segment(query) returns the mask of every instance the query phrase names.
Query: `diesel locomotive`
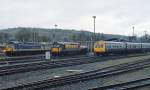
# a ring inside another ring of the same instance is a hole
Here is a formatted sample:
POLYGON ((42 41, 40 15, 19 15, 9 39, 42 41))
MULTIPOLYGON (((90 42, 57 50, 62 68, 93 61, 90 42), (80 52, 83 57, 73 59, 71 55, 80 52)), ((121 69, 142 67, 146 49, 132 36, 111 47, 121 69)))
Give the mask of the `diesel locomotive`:
POLYGON ((4 52, 6 56, 17 56, 28 55, 43 54, 47 51, 50 51, 51 48, 49 44, 49 47, 45 47, 47 46, 45 45, 34 43, 29 43, 31 42, 25 43, 20 42, 22 43, 19 42, 9 42, 9 43, 4 46, 6 47, 0 48, 3 50, 3 54, 4 52))
POLYGON ((54 42, 54 43, 51 49, 51 52, 53 56, 69 55, 75 55, 80 54, 78 55, 85 54, 88 52, 88 48, 86 46, 82 46, 80 43, 68 42, 54 42))
POLYGON ((128 53, 133 53, 146 52, 150 52, 150 43, 137 43, 125 42, 121 42, 107 41, 98 41, 94 43, 94 54, 97 55, 104 55, 113 54, 128 53))

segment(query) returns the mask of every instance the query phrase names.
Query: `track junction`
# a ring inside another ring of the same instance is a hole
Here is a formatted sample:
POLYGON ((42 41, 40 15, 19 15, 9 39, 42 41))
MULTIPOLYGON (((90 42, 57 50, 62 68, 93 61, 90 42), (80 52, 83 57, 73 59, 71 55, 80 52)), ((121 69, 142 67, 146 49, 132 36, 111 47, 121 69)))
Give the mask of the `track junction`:
POLYGON ((37 89, 49 88, 57 86, 59 86, 72 83, 83 81, 89 80, 97 78, 102 78, 108 76, 110 76, 118 74, 127 72, 143 68, 150 67, 150 60, 148 59, 146 60, 142 60, 134 62, 127 63, 113 66, 108 67, 96 70, 83 73, 71 75, 62 77, 54 78, 46 80, 34 82, 30 82, 22 84, 17 85, 12 87, 5 88, 5 89, 10 90, 14 89, 15 90, 22 89, 26 89, 30 90, 37 89))
POLYGON ((144 55, 145 57, 145 54, 138 54, 134 55, 125 55, 119 56, 115 57, 117 56, 101 57, 102 58, 90 56, 90 57, 85 56, 81 57, 66 59, 53 61, 52 61, 40 59, 34 59, 33 58, 33 62, 31 62, 32 60, 29 60, 29 62, 25 62, 23 60, 19 60, 24 62, 21 62, 23 63, 8 64, 4 64, 0 66, 0 76, 4 75, 8 75, 17 73, 26 72, 37 70, 44 69, 50 69, 54 68, 65 67, 77 65, 92 63, 97 62, 101 62, 106 61, 111 59, 116 60, 114 59, 119 59, 129 57, 136 57, 141 55, 142 56, 144 55))

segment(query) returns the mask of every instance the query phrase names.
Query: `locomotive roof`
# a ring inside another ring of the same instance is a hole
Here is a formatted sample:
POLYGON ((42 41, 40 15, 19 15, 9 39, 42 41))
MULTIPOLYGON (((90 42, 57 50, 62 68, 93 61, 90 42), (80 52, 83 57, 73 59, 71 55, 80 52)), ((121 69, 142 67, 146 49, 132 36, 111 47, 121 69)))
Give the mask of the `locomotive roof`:
POLYGON ((0 43, 0 47, 5 47, 5 45, 1 45, 0 43))
POLYGON ((97 42, 108 43, 123 43, 125 42, 121 42, 109 41, 99 41, 97 42))
POLYGON ((99 41, 97 42, 109 43, 122 43, 135 44, 145 44, 150 45, 150 43, 144 43, 132 42, 121 42, 109 41, 99 41))
POLYGON ((71 42, 54 42, 55 45, 55 43, 60 44, 79 44, 81 43, 71 42))

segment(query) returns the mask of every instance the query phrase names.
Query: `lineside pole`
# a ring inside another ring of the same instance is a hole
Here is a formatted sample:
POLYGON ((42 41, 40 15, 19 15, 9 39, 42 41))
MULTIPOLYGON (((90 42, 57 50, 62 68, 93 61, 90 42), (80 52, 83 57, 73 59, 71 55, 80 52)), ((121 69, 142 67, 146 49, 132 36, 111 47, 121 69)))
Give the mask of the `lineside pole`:
POLYGON ((94 50, 94 44, 96 39, 95 32, 95 22, 96 16, 92 16, 94 20, 93 24, 94 28, 93 27, 94 32, 94 35, 92 41, 92 50, 94 50))

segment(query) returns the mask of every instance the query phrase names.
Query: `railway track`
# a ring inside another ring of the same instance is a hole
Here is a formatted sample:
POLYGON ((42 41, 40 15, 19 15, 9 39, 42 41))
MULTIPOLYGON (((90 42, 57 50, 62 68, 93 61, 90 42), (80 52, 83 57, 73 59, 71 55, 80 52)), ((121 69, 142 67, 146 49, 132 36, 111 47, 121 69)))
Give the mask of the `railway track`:
POLYGON ((44 57, 44 54, 37 54, 39 55, 34 55, 22 56, 9 57, 3 57, 1 60, 0 58, 0 62, 5 61, 20 60, 29 59, 42 58, 44 57))
POLYGON ((144 87, 145 86, 149 86, 150 84, 150 77, 146 77, 146 78, 135 80, 122 83, 111 85, 99 87, 88 89, 91 90, 130 90, 128 89, 133 90, 133 89, 136 90, 138 88, 144 87))
POLYGON ((41 55, 36 55, 24 56, 12 57, 8 57, 1 59, 0 60, 0 65, 4 65, 7 64, 5 65, 11 64, 24 63, 29 62, 33 62, 44 61, 42 60, 44 57, 44 55, 40 54, 41 55))
MULTIPOLYGON (((3 59, 0 59, 0 65, 8 64, 12 64, 21 63, 31 62, 44 61, 45 59, 45 55, 33 55, 29 56, 23 56, 15 57, 11 57, 3 59)), ((79 55, 81 56, 77 55, 79 56, 67 56, 69 57, 66 56, 53 58, 53 60, 59 60, 57 59, 62 60, 76 58, 82 57, 80 58, 85 57, 87 57, 87 55, 79 55)))
MULTIPOLYGON (((27 72, 36 70, 45 69, 49 69, 63 67, 71 66, 75 65, 88 64, 88 63, 101 62, 106 61, 112 59, 110 60, 114 59, 112 60, 118 59, 125 58, 128 56, 113 56, 111 57, 100 57, 102 58, 96 57, 87 57, 73 58, 61 60, 51 61, 45 60, 34 62, 21 63, 17 64, 10 64, 10 65, 8 64, 0 66, 0 76, 4 75, 8 75, 16 73, 27 72)), ((129 56, 127 57, 135 57, 138 55, 133 56, 135 55, 131 56, 129 56)))
POLYGON ((19 90, 26 89, 28 90, 50 88, 63 85, 68 84, 75 83, 79 82, 93 79, 107 77, 105 76, 110 76, 118 74, 121 74, 127 72, 132 71, 143 68, 150 67, 150 60, 148 59, 146 60, 142 60, 134 62, 126 63, 117 65, 104 68, 92 71, 82 73, 78 74, 77 74, 66 76, 55 78, 53 78, 45 80, 32 82, 24 83, 9 87, 5 88, 5 90, 19 90))
MULTIPOLYGON (((0 61, 7 61, 18 60, 31 59, 44 58, 45 58, 45 54, 37 54, 39 55, 34 55, 22 56, 8 57, 4 57, 0 59, 0 61)), ((54 59, 60 59, 73 58, 84 56, 87 56, 85 55, 75 55, 73 56, 63 56, 51 57, 54 59)))
MULTIPOLYGON (((0 59, 0 65, 9 64, 22 63, 31 62, 44 61, 45 57, 45 55, 43 54, 39 54, 41 55, 37 55, 23 56, 15 57, 11 57, 0 59)), ((61 60, 59 59, 64 60, 75 58, 78 58, 87 57, 87 55, 76 55, 74 56, 66 56, 54 57, 51 59, 56 60, 61 60)), ((135 56, 141 56, 148 55, 150 54, 138 54, 135 56)), ((128 57, 130 57, 129 55, 128 57)))
POLYGON ((33 62, 17 64, 9 65, 4 65, 0 67, 0 75, 6 75, 15 73, 24 72, 36 70, 43 69, 49 69, 53 68, 62 67, 76 65, 88 63, 94 62, 90 59, 92 59, 92 57, 86 57, 84 58, 75 58, 70 60, 54 61, 45 61, 47 60, 43 61, 33 62))

